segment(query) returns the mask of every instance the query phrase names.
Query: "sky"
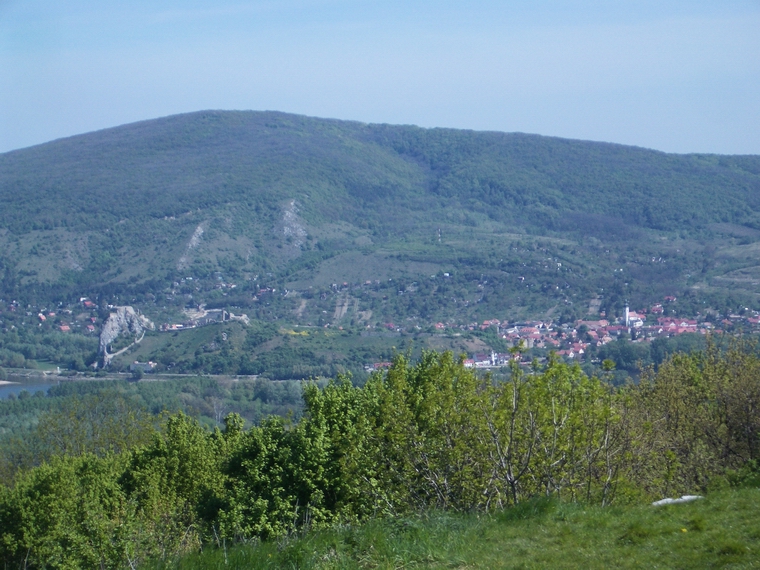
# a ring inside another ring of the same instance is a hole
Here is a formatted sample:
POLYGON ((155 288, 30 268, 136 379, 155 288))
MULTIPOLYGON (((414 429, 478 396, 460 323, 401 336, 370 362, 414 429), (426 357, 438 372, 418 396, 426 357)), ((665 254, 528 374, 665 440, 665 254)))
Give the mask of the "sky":
POLYGON ((688 1, 539 0, 525 1, 375 0, 264 0, 260 1, 196 0, 0 0, 0 152, 126 123, 204 109, 269 110, 367 122, 529 133, 619 143, 681 153, 760 154, 760 0, 688 1))

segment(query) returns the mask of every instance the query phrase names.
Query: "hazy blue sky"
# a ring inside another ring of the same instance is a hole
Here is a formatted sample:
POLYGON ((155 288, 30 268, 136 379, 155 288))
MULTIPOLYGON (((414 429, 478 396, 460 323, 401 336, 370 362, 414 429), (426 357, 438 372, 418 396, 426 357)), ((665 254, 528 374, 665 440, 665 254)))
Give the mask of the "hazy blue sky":
POLYGON ((691 1, 537 0, 521 2, 422 0, 302 0, 243 1, 167 0, 0 0, 0 152, 123 123, 201 109, 241 109, 272 110, 363 121, 522 132, 632 144, 673 152, 760 153, 760 0, 691 1))

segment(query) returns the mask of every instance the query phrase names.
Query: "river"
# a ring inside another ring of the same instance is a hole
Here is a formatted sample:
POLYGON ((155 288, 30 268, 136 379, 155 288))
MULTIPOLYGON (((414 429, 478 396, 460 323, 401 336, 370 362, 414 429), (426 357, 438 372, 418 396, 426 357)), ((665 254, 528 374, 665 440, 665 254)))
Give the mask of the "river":
POLYGON ((52 381, 43 376, 21 376, 9 375, 6 383, 0 384, 0 399, 6 399, 11 394, 18 396, 19 393, 25 390, 31 395, 38 391, 41 391, 47 394, 48 390, 52 387, 58 384, 58 380, 52 381))

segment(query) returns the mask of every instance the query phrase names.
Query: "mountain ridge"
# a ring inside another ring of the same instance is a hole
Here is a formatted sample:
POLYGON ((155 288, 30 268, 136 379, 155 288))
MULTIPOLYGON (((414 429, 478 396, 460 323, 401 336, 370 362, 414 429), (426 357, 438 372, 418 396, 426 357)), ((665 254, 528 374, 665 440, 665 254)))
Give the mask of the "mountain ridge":
MULTIPOLYGON (((201 111, 123 125, 0 154, 0 244, 4 294, 50 295, 52 291, 128 292, 148 282, 153 293, 185 273, 208 278, 219 272, 242 283, 270 273, 272 282, 305 284, 323 268, 325 260, 362 252, 368 265, 388 265, 387 276, 415 275, 465 265, 509 273, 505 264, 526 262, 516 252, 521 241, 533 243, 530 264, 539 263, 535 240, 544 239, 557 259, 560 245, 577 253, 564 256, 566 265, 576 264, 577 279, 607 273, 622 262, 642 266, 644 259, 689 251, 680 268, 668 272, 673 291, 701 286, 693 276, 706 266, 702 291, 720 290, 710 279, 716 265, 734 272, 752 262, 753 253, 729 249, 754 244, 760 224, 760 155, 672 154, 638 147, 527 134, 361 123, 267 111, 201 111), (704 252, 711 248, 730 252, 729 261, 704 252), (203 233, 194 247, 188 245, 200 227, 203 233), (598 259, 611 250, 609 262, 598 259)), ((651 288, 651 266, 633 290, 623 294, 636 298, 636 289, 651 288)), ((323 276, 329 282, 345 281, 345 268, 323 276)), ((597 282, 585 287, 584 296, 602 287, 597 282)), ((754 297, 756 288, 750 284, 745 291, 754 297)))

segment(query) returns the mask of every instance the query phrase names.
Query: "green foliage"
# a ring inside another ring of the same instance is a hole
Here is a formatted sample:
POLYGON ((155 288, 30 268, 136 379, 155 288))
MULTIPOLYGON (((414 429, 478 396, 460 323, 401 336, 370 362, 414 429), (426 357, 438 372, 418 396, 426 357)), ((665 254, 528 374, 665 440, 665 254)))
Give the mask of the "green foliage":
POLYGON ((12 368, 35 368, 35 361, 44 361, 60 363, 62 367, 78 370, 84 370, 86 365, 96 361, 98 342, 97 338, 68 334, 57 331, 20 327, 19 328, 0 332, 0 364, 12 368))
POLYGON ((89 394, 79 398, 67 398, 57 402, 45 402, 43 398, 35 399, 39 403, 48 403, 48 409, 40 413, 36 425, 28 431, 18 429, 4 440, 0 457, 0 473, 9 480, 19 470, 24 470, 37 466, 58 456, 76 456, 91 454, 101 457, 111 454, 119 454, 147 442, 156 427, 157 419, 144 408, 115 391, 107 389, 99 393, 89 394))
MULTIPOLYGON (((760 359, 745 345, 737 344, 723 351, 710 344, 705 352, 671 357, 656 371, 648 370, 640 384, 616 388, 605 378, 587 377, 580 368, 550 358, 543 370, 535 365, 528 374, 513 360, 509 377, 499 382, 478 375, 449 353, 425 352, 416 364, 399 355, 388 372, 375 374, 360 388, 341 376, 322 388, 313 383, 304 384, 304 413, 299 422, 274 416, 245 431, 243 418, 228 414, 223 428, 210 430, 182 412, 170 417, 146 439, 107 443, 78 431, 69 441, 83 443, 60 451, 47 462, 18 474, 13 485, 0 493, 0 554, 7 564, 62 568, 98 564, 106 568, 155 560, 169 561, 213 543, 225 551, 227 543, 267 540, 289 541, 299 530, 353 527, 364 521, 391 516, 396 522, 371 524, 402 526, 394 533, 425 544, 427 530, 408 516, 429 512, 507 512, 491 521, 512 528, 534 524, 570 524, 586 513, 565 505, 605 506, 638 502, 726 486, 756 486, 760 435, 757 411, 760 402, 760 359)), ((635 548, 676 532, 708 532, 706 512, 693 512, 688 521, 668 522, 666 507, 655 525, 640 515, 614 522, 618 507, 598 512, 591 533, 616 541, 617 548, 635 548)), ((748 544, 744 536, 716 542, 714 554, 741 561, 748 544)), ((311 564, 309 550, 300 542, 288 555, 295 565, 311 564)))
MULTIPOLYGON (((310 216, 327 215, 325 200, 338 195, 350 202, 336 207, 345 216, 356 203, 384 207, 400 197, 406 207, 421 193, 440 199, 455 197, 478 213, 491 206, 499 217, 520 212, 523 218, 573 225, 598 226, 597 232, 621 230, 593 214, 614 214, 628 223, 663 229, 671 222, 752 221, 745 201, 754 199, 747 189, 757 179, 757 157, 717 157, 668 155, 643 149, 519 134, 492 133, 338 122, 269 112, 200 112, 145 122, 55 142, 3 155, 0 182, 7 205, 2 227, 21 228, 26 220, 12 217, 13 209, 36 214, 33 229, 108 227, 111 221, 174 216, 193 210, 224 205, 232 199, 261 214, 272 210, 271 204, 251 190, 270 187, 271 198, 287 199, 298 184, 306 184, 316 203, 308 205, 310 216), (671 202, 654 205, 650 199, 664 189, 670 190, 671 202), (551 214, 565 209, 586 214, 562 220, 551 214), (711 200, 716 182, 725 188, 719 205, 711 200), (223 179, 205 182, 210 172, 224 172, 223 179), (227 148, 230 152, 210 154, 209 149, 227 148), (61 172, 56 178, 46 178, 49 169, 61 172), (705 201, 714 203, 709 211, 702 208, 705 201), (208 192, 209 184, 216 184, 217 192, 208 192)), ((109 239, 118 246, 130 228, 124 230, 109 239)), ((379 213, 368 217, 374 224, 385 222, 379 213)), ((385 223, 395 222, 396 210, 385 223)))
POLYGON ((686 354, 706 349, 705 335, 688 333, 669 338, 663 337, 657 338, 650 342, 634 343, 626 339, 621 338, 595 349, 592 344, 590 348, 590 354, 597 359, 604 361, 608 360, 613 363, 618 370, 624 370, 630 374, 637 376, 641 369, 653 365, 658 366, 667 361, 669 357, 682 353, 686 354))
POLYGON ((181 413, 169 418, 162 434, 155 434, 153 443, 131 453, 129 466, 120 480, 121 485, 135 503, 138 514, 150 526, 149 535, 155 539, 149 554, 155 556, 165 556, 166 552, 175 552, 193 549, 199 545, 203 529, 198 527, 200 517, 214 509, 213 497, 219 494, 222 482, 220 470, 220 452, 224 446, 224 436, 216 430, 211 436, 194 420, 181 413))
POLYGON ((638 436, 629 443, 637 460, 629 466, 628 480, 637 481, 649 494, 664 496, 693 489, 705 489, 711 479, 721 476, 757 458, 760 451, 760 420, 755 411, 760 403, 760 360, 744 344, 735 344, 725 354, 712 345, 706 352, 673 357, 655 372, 650 369, 644 376, 638 388, 628 390, 631 396, 625 418, 626 429, 638 436))
POLYGON ((98 459, 91 455, 58 458, 31 471, 19 478, 12 489, 3 489, 0 499, 2 554, 5 564, 18 564, 32 568, 120 568, 126 563, 125 546, 133 538, 127 499, 116 480, 122 461, 115 459, 98 459))
POLYGON ((729 471, 727 474, 728 482, 734 487, 760 488, 760 461, 753 459, 748 461, 739 469, 735 471, 729 471))
POLYGON ((205 425, 221 425, 225 416, 230 413, 238 413, 250 423, 257 423, 270 414, 299 416, 303 405, 299 382, 274 382, 264 379, 233 382, 207 378, 188 378, 159 382, 129 382, 122 380, 67 382, 51 387, 46 398, 40 392, 30 397, 11 400, 0 400, 0 428, 4 434, 0 438, 0 479, 10 481, 19 469, 27 469, 60 454, 78 454, 87 452, 103 455, 110 452, 117 453, 146 442, 164 413, 182 411, 195 416, 205 425))
POLYGON ((757 490, 743 490, 710 495, 703 500, 684 505, 656 508, 647 505, 610 508, 568 504, 541 498, 492 514, 431 511, 415 515, 384 519, 372 519, 361 525, 350 525, 293 536, 283 540, 210 549, 172 561, 155 564, 154 568, 212 569, 228 567, 274 569, 291 567, 320 570, 390 568, 478 568, 501 569, 526 568, 640 568, 655 567, 697 569, 717 567, 751 567, 760 554, 757 538, 760 533, 757 490))

